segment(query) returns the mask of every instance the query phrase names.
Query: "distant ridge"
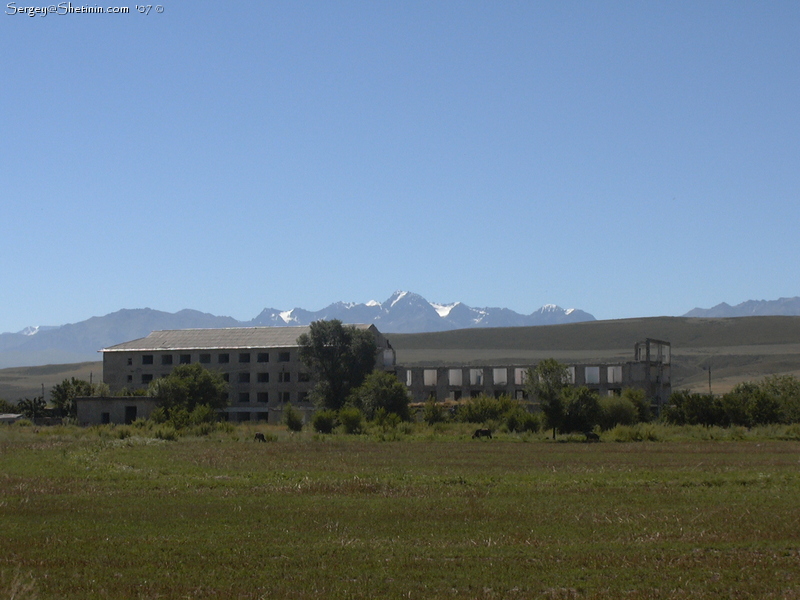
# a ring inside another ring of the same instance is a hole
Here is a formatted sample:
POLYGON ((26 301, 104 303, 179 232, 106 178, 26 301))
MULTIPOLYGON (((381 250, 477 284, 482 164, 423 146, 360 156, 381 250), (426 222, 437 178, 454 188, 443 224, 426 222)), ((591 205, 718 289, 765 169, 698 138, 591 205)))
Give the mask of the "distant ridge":
POLYGON ((383 333, 409 333, 443 331, 466 328, 509 327, 532 325, 550 325, 595 320, 593 316, 581 310, 561 308, 555 305, 547 305, 526 316, 505 308, 473 308, 458 302, 447 304, 431 303, 418 294, 398 290, 384 302, 371 301, 363 304, 338 302, 318 311, 310 311, 300 308, 284 311, 268 307, 248 322, 187 309, 172 313, 149 309, 125 309, 100 317, 93 317, 82 322, 54 327, 28 327, 18 333, 0 333, 0 368, 71 363, 100 360, 99 349, 146 336, 152 331, 168 329, 306 325, 320 319, 338 319, 346 323, 374 323, 383 333))
POLYGON ((800 296, 769 301, 765 300, 749 300, 733 306, 723 302, 709 309, 695 308, 685 314, 684 317, 713 318, 723 318, 753 316, 800 316, 800 296))

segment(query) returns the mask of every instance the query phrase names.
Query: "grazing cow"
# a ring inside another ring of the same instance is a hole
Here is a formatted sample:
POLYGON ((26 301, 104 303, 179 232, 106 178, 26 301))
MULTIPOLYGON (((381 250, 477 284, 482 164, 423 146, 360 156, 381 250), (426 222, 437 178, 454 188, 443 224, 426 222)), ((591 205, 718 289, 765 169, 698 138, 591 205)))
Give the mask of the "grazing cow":
POLYGON ((478 438, 485 437, 489 437, 487 438, 492 439, 492 432, 489 428, 485 428, 483 429, 477 429, 472 436, 473 439, 478 438))
POLYGON ((260 442, 266 442, 266 439, 264 434, 260 432, 257 432, 255 435, 255 441, 260 442))
POLYGON ((589 442, 599 442, 600 438, 598 434, 594 432, 588 431, 590 432, 585 432, 586 441, 589 442))

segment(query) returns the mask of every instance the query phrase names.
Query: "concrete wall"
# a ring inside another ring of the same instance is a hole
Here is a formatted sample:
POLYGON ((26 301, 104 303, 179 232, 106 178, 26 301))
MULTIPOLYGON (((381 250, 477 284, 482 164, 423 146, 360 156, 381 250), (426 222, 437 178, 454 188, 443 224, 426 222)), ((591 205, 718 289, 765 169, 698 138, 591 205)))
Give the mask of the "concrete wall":
POLYGON ((132 397, 76 397, 77 418, 79 425, 97 425, 107 423, 128 424, 137 419, 147 419, 156 407, 158 403, 158 399, 138 396, 132 397))

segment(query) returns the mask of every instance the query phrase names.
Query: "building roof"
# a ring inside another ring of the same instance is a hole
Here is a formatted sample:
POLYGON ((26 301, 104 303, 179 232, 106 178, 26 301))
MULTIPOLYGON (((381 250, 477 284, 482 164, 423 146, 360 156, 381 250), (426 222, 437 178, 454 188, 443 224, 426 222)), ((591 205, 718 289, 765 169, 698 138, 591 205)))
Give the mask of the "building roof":
MULTIPOLYGON (((310 326, 298 327, 252 327, 209 329, 191 329, 155 331, 145 337, 104 348, 101 352, 145 351, 219 349, 277 348, 298 346, 297 337, 310 331, 310 326)), ((371 325, 359 324, 353 326, 360 329, 375 328, 371 325)))

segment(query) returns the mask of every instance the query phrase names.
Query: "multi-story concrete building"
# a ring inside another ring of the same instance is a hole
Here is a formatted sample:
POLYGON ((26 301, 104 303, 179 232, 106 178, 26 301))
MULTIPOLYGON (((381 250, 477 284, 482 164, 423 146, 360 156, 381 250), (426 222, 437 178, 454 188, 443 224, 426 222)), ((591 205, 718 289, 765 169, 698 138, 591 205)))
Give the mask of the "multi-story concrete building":
MULTIPOLYGON (((314 384, 307 368, 299 359, 298 337, 311 329, 306 327, 270 327, 170 330, 152 332, 146 337, 103 349, 103 377, 113 393, 118 393, 125 388, 133 390, 146 388, 154 379, 168 375, 176 365, 198 363, 210 369, 221 372, 229 387, 229 406, 226 411, 229 420, 242 421, 258 420, 279 421, 284 406, 288 403, 305 412, 313 410, 307 398, 314 384)), ((376 367, 393 370, 395 366, 395 353, 386 339, 374 325, 354 325, 373 334, 377 346, 376 367)))
MULTIPOLYGON (((407 385, 415 402, 423 402, 432 397, 437 400, 458 400, 485 394, 493 396, 507 395, 520 399, 526 398, 526 373, 535 365, 491 366, 476 366, 437 366, 395 367, 398 378, 407 385)), ((665 404, 671 392, 671 345, 663 340, 647 339, 634 345, 634 361, 619 363, 585 363, 568 365, 570 383, 579 386, 586 386, 602 395, 619 395, 624 387, 643 389, 646 395, 657 408, 665 404)))
MULTIPOLYGON (((222 373, 229 386, 229 405, 226 411, 228 420, 280 422, 284 407, 289 403, 302 412, 307 421, 314 408, 307 399, 314 383, 306 367, 299 359, 297 338, 310 330, 306 327, 269 327, 156 331, 146 337, 103 349, 103 377, 113 393, 146 388, 154 379, 168 375, 176 365, 197 363, 222 373)), ((432 397, 437 400, 458 400, 485 394, 496 396, 503 394, 522 399, 526 396, 526 371, 536 365, 418 366, 396 365, 396 354, 388 340, 372 325, 355 325, 372 333, 377 346, 376 367, 395 372, 401 382, 407 385, 412 402, 423 402, 432 397)), ((634 360, 626 362, 568 364, 570 382, 576 385, 585 385, 603 395, 617 394, 629 387, 642 389, 657 410, 666 403, 671 391, 671 348, 669 342, 648 338, 634 346, 634 360)), ((121 422, 147 417, 155 405, 144 400, 104 399, 86 398, 79 402, 79 422, 86 423, 121 422)))

